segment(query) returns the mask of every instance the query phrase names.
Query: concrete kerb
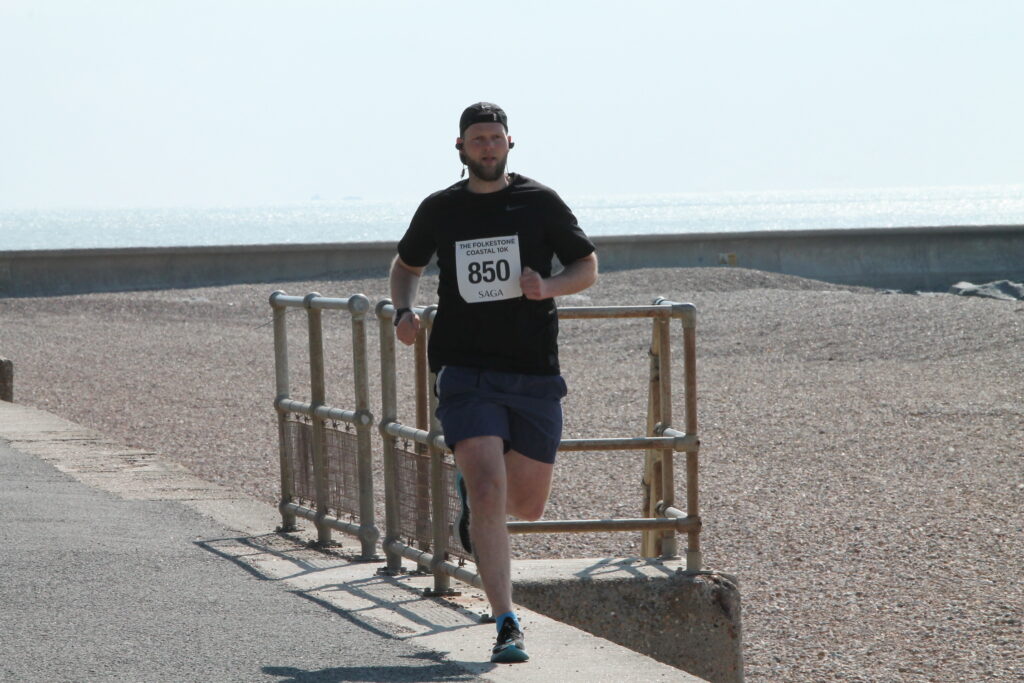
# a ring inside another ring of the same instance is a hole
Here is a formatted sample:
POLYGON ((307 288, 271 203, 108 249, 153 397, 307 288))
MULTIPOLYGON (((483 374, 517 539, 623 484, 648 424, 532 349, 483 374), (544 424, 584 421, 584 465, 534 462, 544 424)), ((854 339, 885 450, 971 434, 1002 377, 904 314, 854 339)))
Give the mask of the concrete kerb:
MULTIPOLYGON (((311 524, 302 524, 296 534, 269 533, 281 520, 275 507, 203 480, 153 452, 128 448, 95 432, 44 411, 17 404, 0 402, 0 437, 20 452, 32 454, 84 483, 125 498, 148 500, 173 500, 210 517, 240 535, 234 538, 202 540, 203 547, 262 577, 286 583, 295 593, 343 615, 386 637, 408 639, 439 652, 474 675, 490 681, 611 680, 699 681, 703 680, 674 667, 519 605, 533 661, 519 666, 489 664, 486 654, 493 637, 493 624, 479 624, 479 614, 487 608, 482 592, 460 585, 461 595, 439 600, 423 599, 422 592, 432 583, 432 577, 412 574, 388 578, 377 574, 379 563, 353 562, 359 547, 343 544, 326 553, 307 547, 316 534, 311 524)), ((514 563, 513 569, 528 595, 534 570, 529 563, 514 563)), ((548 566, 562 563, 545 561, 548 566)))

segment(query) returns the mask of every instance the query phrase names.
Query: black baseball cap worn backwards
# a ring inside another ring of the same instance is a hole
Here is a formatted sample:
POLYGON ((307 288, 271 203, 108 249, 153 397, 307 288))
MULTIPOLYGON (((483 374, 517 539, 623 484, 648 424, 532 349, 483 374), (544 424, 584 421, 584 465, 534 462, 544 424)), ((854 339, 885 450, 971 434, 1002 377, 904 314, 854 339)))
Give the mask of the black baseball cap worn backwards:
POLYGON ((487 102, 478 102, 466 108, 463 112, 460 118, 460 137, 463 137, 467 128, 476 123, 485 123, 496 122, 501 123, 507 134, 508 128, 507 119, 507 115, 498 105, 487 102))

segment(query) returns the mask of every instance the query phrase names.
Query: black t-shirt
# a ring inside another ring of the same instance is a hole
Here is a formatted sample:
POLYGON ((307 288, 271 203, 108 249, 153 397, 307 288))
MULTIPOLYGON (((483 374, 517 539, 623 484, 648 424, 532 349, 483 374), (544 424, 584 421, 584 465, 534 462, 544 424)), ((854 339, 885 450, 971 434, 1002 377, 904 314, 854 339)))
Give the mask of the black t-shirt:
MULTIPOLYGON (((466 282, 493 284, 487 295, 513 281, 518 288, 518 279, 508 268, 509 259, 503 258, 501 245, 518 243, 519 261, 545 277, 550 276, 553 255, 565 266, 592 253, 595 247, 580 228, 573 213, 553 190, 519 174, 512 174, 510 186, 498 192, 480 194, 470 192, 464 180, 427 197, 420 205, 398 247, 399 257, 410 266, 425 267, 436 252, 439 269, 438 309, 428 346, 429 365, 435 373, 444 365, 458 365, 529 374, 559 374, 557 347, 558 322, 554 299, 535 301, 520 297, 470 302, 464 297, 457 268, 462 268, 463 288, 466 282)), ((470 300, 486 295, 473 292, 470 300)))

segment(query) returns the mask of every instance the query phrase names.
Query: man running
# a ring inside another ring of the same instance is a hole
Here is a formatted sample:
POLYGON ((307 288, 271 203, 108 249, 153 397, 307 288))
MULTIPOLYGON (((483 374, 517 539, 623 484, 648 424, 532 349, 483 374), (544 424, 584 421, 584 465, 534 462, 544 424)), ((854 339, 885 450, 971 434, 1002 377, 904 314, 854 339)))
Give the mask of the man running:
POLYGON ((490 658, 494 663, 527 661, 522 629, 512 609, 508 513, 530 522, 541 518, 550 492, 554 460, 562 429, 561 399, 567 391, 559 369, 557 344, 558 322, 554 297, 580 292, 596 282, 598 267, 594 247, 567 206, 553 190, 520 174, 505 172, 508 154, 513 145, 504 111, 493 103, 481 102, 464 109, 455 145, 469 177, 427 197, 420 205, 400 243, 389 274, 398 340, 413 345, 421 324, 413 310, 421 274, 436 253, 439 270, 438 307, 428 345, 428 357, 439 399, 437 412, 448 446, 454 450, 462 509, 456 524, 461 544, 473 554, 497 625, 498 637, 490 658), (564 269, 552 276, 552 256, 557 256, 564 269))

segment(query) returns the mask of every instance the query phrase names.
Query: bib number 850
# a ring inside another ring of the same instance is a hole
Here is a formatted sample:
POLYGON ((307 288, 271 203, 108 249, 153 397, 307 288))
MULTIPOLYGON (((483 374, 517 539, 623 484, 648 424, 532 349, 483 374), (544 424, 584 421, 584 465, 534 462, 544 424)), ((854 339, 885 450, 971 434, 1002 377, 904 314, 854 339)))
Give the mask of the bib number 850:
POLYGON ((508 281, 510 277, 510 266, 507 260, 502 259, 495 261, 473 261, 468 264, 468 278, 470 283, 474 284, 478 284, 482 282, 489 283, 497 281, 508 281))

